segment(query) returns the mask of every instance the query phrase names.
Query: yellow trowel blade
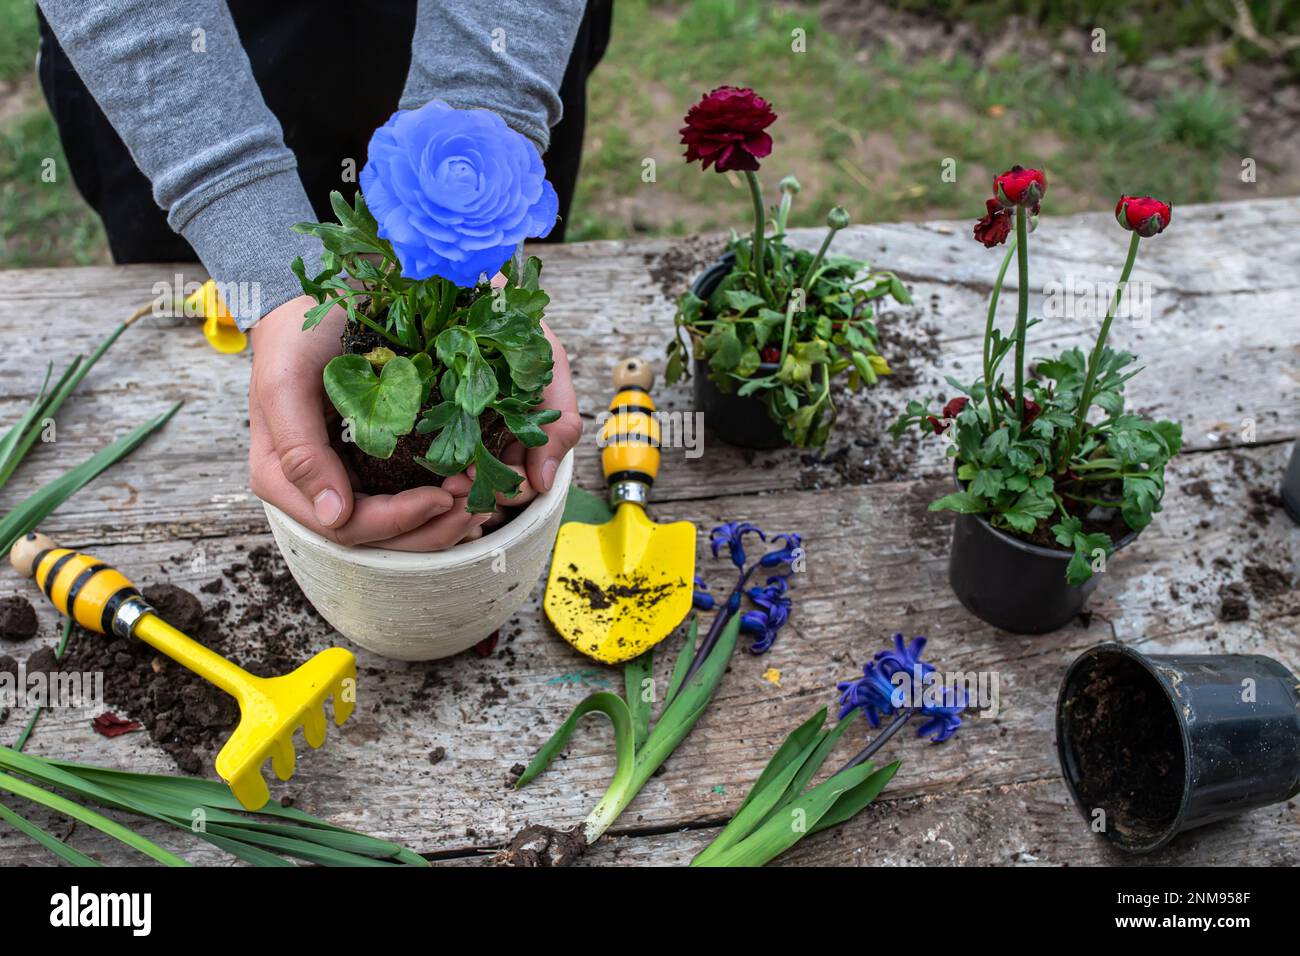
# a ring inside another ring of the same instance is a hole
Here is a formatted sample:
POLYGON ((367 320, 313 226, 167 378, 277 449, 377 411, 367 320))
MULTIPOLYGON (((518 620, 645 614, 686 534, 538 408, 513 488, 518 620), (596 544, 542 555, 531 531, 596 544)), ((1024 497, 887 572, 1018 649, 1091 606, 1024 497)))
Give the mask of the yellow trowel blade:
POLYGON ((561 635, 579 651, 599 661, 614 664, 633 659, 674 631, 692 607, 696 533, 693 524, 683 521, 658 526, 649 520, 640 506, 627 502, 620 504, 614 518, 601 525, 570 522, 560 528, 544 599, 546 613, 561 635))

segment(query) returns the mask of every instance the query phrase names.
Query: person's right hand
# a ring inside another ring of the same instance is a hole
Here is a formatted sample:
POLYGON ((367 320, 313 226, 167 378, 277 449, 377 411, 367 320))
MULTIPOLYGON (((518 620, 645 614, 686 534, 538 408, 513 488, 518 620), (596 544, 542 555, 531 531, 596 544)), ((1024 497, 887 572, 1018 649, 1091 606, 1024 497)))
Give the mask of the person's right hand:
POLYGON ((250 482, 254 495, 276 506, 303 525, 342 545, 373 545, 409 551, 433 551, 451 547, 480 528, 490 515, 469 515, 465 509, 471 481, 464 473, 444 480, 442 487, 425 486, 390 495, 354 494, 347 469, 330 442, 325 416, 333 412, 323 388, 323 367, 341 351, 340 340, 346 315, 336 308, 314 329, 302 331, 305 312, 316 303, 305 295, 284 304, 264 316, 249 334, 254 352, 249 394, 250 482))

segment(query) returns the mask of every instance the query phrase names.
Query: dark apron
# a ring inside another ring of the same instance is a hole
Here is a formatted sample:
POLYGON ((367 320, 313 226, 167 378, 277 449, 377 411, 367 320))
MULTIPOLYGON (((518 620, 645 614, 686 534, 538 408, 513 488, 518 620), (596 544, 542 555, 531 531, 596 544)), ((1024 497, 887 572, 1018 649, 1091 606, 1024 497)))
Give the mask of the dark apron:
MULTIPOLYGON (((350 199, 358 186, 342 181, 343 157, 356 158, 358 172, 364 163, 370 134, 396 110, 409 67, 417 0, 373 0, 358 17, 356 3, 339 0, 231 0, 228 4, 264 99, 283 127, 285 142, 297 158, 300 178, 319 220, 332 220, 328 194, 338 188, 350 199), (345 48, 347 56, 338 69, 320 67, 323 55, 345 48), (365 70, 347 70, 347 63, 364 64, 365 70)), ((153 198, 149 182, 70 63, 42 15, 39 79, 57 126, 72 178, 81 194, 102 218, 113 257, 117 263, 198 261, 186 239, 173 232, 153 198)), ((579 165, 585 120, 587 79, 608 45, 613 0, 590 0, 562 81, 563 120, 553 129, 544 165, 559 197, 561 218, 546 241, 563 241, 579 165)))

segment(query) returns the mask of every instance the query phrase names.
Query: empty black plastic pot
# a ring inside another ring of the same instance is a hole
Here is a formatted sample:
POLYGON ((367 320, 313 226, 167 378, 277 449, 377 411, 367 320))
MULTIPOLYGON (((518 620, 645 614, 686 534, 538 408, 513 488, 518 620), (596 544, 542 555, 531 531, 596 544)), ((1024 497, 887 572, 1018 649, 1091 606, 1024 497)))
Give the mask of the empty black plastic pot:
POLYGON ((1300 523, 1300 441, 1297 441, 1291 454, 1280 491, 1280 495, 1284 506, 1288 513, 1295 522, 1300 523))
MULTIPOLYGON (((950 585, 963 605, 977 617, 1001 629, 1022 634, 1044 634, 1064 626, 1080 612, 1105 572, 1097 572, 1081 586, 1068 583, 1065 572, 1073 553, 1036 545, 997 530, 981 516, 960 514, 955 519, 949 566, 950 585)), ((1112 544, 1115 552, 1129 544, 1138 536, 1134 531, 1112 544)))
MULTIPOLYGON (((709 379, 707 362, 696 359, 693 371, 695 408, 703 413, 705 426, 716 438, 739 447, 762 450, 780 448, 786 445, 781 425, 771 419, 766 405, 762 400, 747 396, 741 397, 734 392, 724 393, 709 379)), ((701 299, 707 300, 730 271, 734 262, 734 254, 726 253, 697 277, 692 285, 692 292, 701 299)), ((755 376, 771 375, 779 368, 775 363, 761 363, 755 376)))
POLYGON ((1143 854, 1163 846, 1178 833, 1260 807, 1285 801, 1300 793, 1300 682, 1278 661, 1259 655, 1145 655, 1120 644, 1106 643, 1087 650, 1068 669, 1059 692, 1056 715, 1057 746, 1065 782, 1091 827, 1122 849, 1143 854))

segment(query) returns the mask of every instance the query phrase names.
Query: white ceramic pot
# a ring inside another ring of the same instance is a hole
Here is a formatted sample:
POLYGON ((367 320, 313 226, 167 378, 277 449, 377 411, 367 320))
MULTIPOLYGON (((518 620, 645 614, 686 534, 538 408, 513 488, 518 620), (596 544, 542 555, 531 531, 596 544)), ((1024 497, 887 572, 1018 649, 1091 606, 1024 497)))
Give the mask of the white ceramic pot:
POLYGON ((309 530, 270 504, 264 505, 274 538, 295 580, 314 607, 337 631, 356 644, 386 657, 403 660, 428 660, 450 656, 474 645, 501 627, 526 601, 548 563, 556 538, 573 472, 572 451, 561 462, 550 491, 536 498, 507 524, 478 539, 441 552, 414 553, 368 547, 344 547, 309 530))

